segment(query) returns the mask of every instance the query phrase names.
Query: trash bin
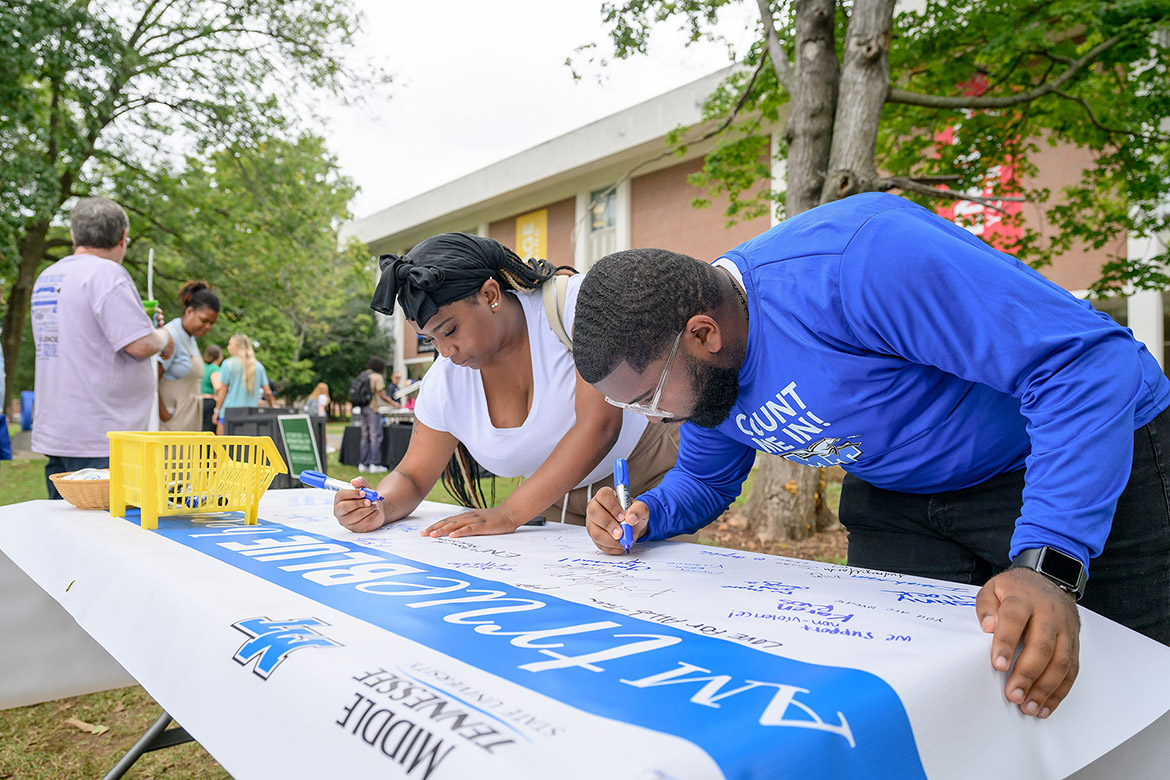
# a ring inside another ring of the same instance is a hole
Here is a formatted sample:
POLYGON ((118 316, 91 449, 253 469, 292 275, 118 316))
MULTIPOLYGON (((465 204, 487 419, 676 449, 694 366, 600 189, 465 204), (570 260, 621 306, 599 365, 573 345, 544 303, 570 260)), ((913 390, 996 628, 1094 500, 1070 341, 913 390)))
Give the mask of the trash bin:
MULTIPOLYGON (((229 407, 224 410, 225 435, 238 435, 267 436, 272 439, 285 462, 285 467, 289 468, 283 439, 277 420, 280 416, 304 414, 294 408, 246 407, 229 407)), ((309 415, 309 418, 323 471, 326 463, 326 417, 309 415)), ((290 469, 290 474, 276 474, 270 488, 277 489, 303 486, 290 469)))
POLYGON ((383 430, 382 464, 392 469, 404 458, 413 430, 413 423, 408 421, 384 423, 383 430))
POLYGON ((32 427, 33 421, 34 391, 21 391, 20 395, 21 409, 21 431, 30 431, 32 427))
MULTIPOLYGON (((381 461, 385 467, 392 469, 401 461, 407 449, 414 425, 409 421, 383 422, 382 456, 381 461)), ((361 425, 348 425, 344 431, 338 460, 342 465, 358 466, 360 462, 361 425)))

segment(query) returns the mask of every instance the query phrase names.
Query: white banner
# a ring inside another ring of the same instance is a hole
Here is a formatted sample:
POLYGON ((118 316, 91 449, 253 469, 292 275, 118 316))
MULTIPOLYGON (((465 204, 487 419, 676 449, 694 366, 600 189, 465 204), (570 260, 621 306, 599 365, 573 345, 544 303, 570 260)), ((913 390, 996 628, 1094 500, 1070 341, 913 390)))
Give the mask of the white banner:
POLYGON ((0 553, 0 689, 0 710, 135 684, 135 680, 98 644, 80 628, 70 615, 5 555, 0 553))
MULTIPOLYGON (((413 517, 371 534, 351 535, 331 518, 331 495, 318 490, 269 491, 261 505, 261 525, 245 526, 237 515, 161 519, 158 532, 144 532, 132 522, 45 501, 0 508, 0 547, 53 597, 239 780, 329 776, 437 778, 771 778, 1063 778, 1124 743, 1170 710, 1170 650, 1083 610, 1081 674, 1069 699, 1046 722, 1024 717, 1003 696, 1004 676, 989 667, 990 637, 979 630, 973 611, 974 587, 691 544, 639 543, 630 557, 598 554, 582 528, 552 525, 506 536, 431 540, 417 532, 454 508, 428 503, 413 517)), ((1142 742, 1164 761, 1167 741, 1157 735, 1142 742)))

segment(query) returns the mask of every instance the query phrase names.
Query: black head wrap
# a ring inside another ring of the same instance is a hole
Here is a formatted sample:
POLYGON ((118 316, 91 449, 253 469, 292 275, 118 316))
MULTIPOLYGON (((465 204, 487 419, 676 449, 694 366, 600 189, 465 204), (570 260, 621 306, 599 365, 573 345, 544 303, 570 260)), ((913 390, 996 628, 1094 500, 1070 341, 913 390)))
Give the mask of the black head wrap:
POLYGON ((533 287, 556 271, 546 261, 531 261, 536 267, 523 262, 511 251, 495 240, 463 233, 445 233, 428 238, 416 245, 404 256, 385 254, 379 260, 381 275, 370 305, 373 310, 388 315, 393 312, 396 300, 408 318, 423 328, 441 306, 473 295, 488 279, 495 278, 504 289, 515 288, 516 269, 522 269, 524 276, 535 276, 533 287), (513 273, 505 274, 504 269, 510 269, 513 273))

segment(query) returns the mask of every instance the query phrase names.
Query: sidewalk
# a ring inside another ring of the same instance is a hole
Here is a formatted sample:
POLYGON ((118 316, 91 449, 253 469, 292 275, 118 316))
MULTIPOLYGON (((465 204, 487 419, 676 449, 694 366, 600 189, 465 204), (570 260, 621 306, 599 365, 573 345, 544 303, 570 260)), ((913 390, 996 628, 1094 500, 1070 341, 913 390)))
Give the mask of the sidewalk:
POLYGON ((13 460, 43 458, 44 456, 34 452, 31 449, 31 431, 22 431, 12 432, 10 428, 10 436, 12 444, 13 454, 13 460))

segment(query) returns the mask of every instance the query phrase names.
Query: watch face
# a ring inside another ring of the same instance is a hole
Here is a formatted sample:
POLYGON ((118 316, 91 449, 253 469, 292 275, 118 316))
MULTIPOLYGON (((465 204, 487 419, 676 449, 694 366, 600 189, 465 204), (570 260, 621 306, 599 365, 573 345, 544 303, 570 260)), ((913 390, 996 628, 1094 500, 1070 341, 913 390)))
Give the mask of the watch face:
POLYGON ((1044 574, 1075 587, 1078 583, 1083 568, 1080 561, 1056 549, 1049 547, 1044 550, 1039 569, 1044 574))

